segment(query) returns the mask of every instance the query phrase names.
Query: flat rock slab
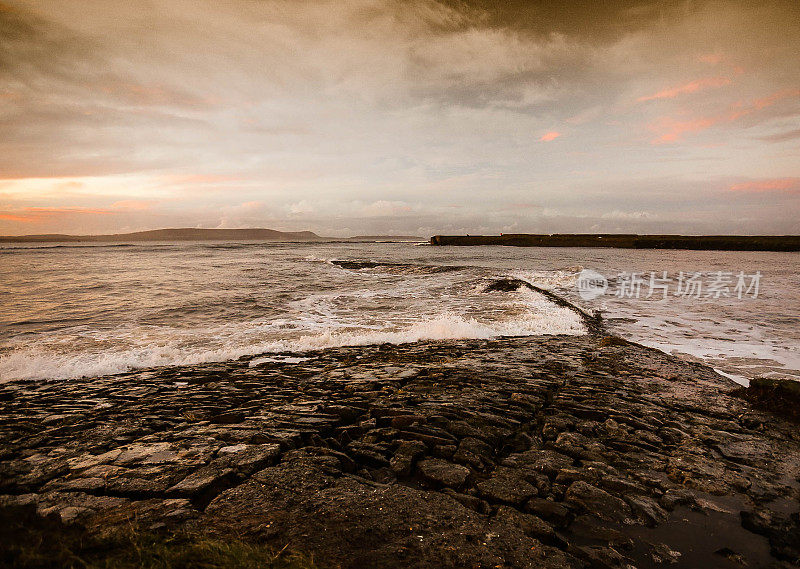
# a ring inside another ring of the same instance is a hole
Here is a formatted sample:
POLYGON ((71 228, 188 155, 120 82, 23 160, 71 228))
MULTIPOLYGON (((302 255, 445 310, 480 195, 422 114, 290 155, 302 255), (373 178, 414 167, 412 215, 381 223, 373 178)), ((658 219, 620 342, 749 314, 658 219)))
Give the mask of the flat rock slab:
POLYGON ((243 538, 312 553, 320 566, 355 568, 530 567, 786 567, 800 563, 800 437, 796 427, 729 394, 736 386, 702 365, 684 362, 651 349, 587 336, 451 341, 328 349, 299 355, 288 362, 262 358, 251 368, 248 360, 139 371, 116 376, 56 382, 9 382, 0 386, 0 510, 21 509, 93 533, 134 523, 144 527, 243 538))
POLYGON ((455 488, 462 486, 465 482, 470 473, 469 469, 463 466, 452 463, 442 459, 433 458, 420 461, 418 467, 420 474, 427 480, 445 486, 455 488))

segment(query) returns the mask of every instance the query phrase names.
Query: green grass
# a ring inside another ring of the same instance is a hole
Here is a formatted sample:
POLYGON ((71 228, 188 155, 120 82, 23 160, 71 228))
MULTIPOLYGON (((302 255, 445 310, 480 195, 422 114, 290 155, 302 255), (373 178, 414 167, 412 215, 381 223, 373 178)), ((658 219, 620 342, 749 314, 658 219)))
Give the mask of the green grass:
POLYGON ((738 388, 730 392, 735 396, 745 399, 755 408, 779 415, 794 423, 800 424, 800 382, 792 380, 780 380, 764 378, 754 378, 748 388, 738 388))
POLYGON ((309 557, 300 554, 234 539, 225 539, 185 533, 169 534, 138 531, 132 527, 116 530, 102 537, 89 535, 77 528, 70 528, 42 519, 15 519, 0 515, 0 567, 11 567, 23 569, 53 569, 57 568, 78 569, 223 569, 317 569, 309 557))

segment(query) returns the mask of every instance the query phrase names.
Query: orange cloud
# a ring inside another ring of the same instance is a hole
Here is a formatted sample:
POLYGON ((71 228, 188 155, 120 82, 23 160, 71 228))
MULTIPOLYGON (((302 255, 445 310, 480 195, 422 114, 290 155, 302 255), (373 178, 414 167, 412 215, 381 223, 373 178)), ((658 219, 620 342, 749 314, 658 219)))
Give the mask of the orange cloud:
POLYGON ((28 216, 23 216, 5 213, 0 213, 0 220, 12 221, 19 222, 28 223, 33 222, 38 220, 39 218, 28 216))
POLYGON ((103 209, 99 209, 80 207, 27 207, 20 210, 22 211, 34 213, 40 215, 57 215, 69 213, 105 214, 114 214, 115 212, 103 209))
POLYGON ((551 131, 546 133, 539 138, 539 141, 546 142, 552 141, 553 140, 561 136, 561 133, 556 131, 551 131))
POLYGON ((788 178, 770 179, 746 182, 732 185, 728 189, 732 191, 751 192, 778 191, 783 191, 800 192, 800 178, 793 177, 788 178))
POLYGON ((26 207, 0 213, 0 219, 8 221, 14 221, 28 223, 38 222, 45 219, 72 214, 109 215, 113 215, 119 212, 117 212, 101 209, 78 207, 26 207))
POLYGON ((692 93, 711 88, 718 88, 730 84, 731 80, 726 77, 709 77, 696 80, 682 85, 676 86, 663 90, 651 95, 638 98, 636 102, 642 102, 659 99, 674 98, 680 95, 692 93))
POLYGON ((649 126, 650 130, 658 134, 658 138, 652 139, 651 144, 663 144, 677 141, 684 133, 699 132, 705 130, 717 124, 733 122, 741 118, 752 114, 771 106, 784 99, 792 97, 800 96, 800 89, 784 89, 762 98, 756 99, 748 103, 740 102, 733 104, 727 112, 710 117, 700 117, 684 121, 677 121, 669 117, 661 117, 649 126))

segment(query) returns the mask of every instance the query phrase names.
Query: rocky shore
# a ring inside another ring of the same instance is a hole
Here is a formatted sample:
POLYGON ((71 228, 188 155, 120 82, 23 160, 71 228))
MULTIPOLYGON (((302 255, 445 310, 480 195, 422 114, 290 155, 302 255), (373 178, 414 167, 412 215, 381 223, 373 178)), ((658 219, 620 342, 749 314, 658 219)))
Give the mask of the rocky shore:
MULTIPOLYGON (((731 394, 736 386, 705 367, 616 339, 587 336, 514 338, 344 348, 186 367, 153 369, 109 377, 55 382, 11 382, 0 385, 0 511, 6 520, 34 516, 92 536, 130 525, 152 532, 227 537, 312 554, 319 567, 520 567, 787 567, 800 565, 800 434, 796 426, 731 394)), ((8 548, 8 522, 0 531, 0 547, 8 548)))

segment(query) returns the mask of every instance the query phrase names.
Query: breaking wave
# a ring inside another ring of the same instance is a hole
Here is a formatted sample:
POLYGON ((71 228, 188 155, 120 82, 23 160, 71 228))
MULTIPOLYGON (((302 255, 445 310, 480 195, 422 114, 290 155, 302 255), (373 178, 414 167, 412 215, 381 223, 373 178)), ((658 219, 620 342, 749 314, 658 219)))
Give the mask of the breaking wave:
POLYGON ((504 322, 486 323, 454 314, 443 314, 435 318, 415 323, 405 328, 378 330, 348 330, 328 329, 318 333, 302 335, 294 338, 270 340, 247 345, 238 344, 234 339, 213 349, 205 349, 199 346, 157 344, 118 351, 112 349, 102 352, 72 353, 48 353, 34 345, 0 357, 0 379, 64 379, 118 374, 136 369, 175 365, 187 365, 235 359, 245 356, 269 353, 302 352, 340 346, 357 346, 387 343, 400 344, 426 340, 471 339, 486 339, 504 336, 516 336, 560 334, 584 334, 585 330, 578 317, 569 311, 559 309, 523 319, 504 322))
POLYGON ((187 365, 236 359, 244 356, 273 353, 302 352, 341 346, 357 346, 386 343, 400 344, 426 340, 485 339, 507 336, 582 334, 587 331, 579 316, 568 309, 557 306, 533 291, 521 290, 513 295, 513 300, 496 304, 497 313, 490 315, 483 313, 471 316, 446 311, 431 315, 420 314, 415 320, 398 323, 389 322, 383 327, 355 322, 342 322, 334 309, 329 306, 321 309, 319 298, 307 304, 315 306, 316 316, 289 322, 283 320, 233 323, 209 328, 178 330, 167 328, 127 329, 92 335, 103 345, 102 349, 88 349, 78 352, 59 352, 45 342, 23 345, 0 357, 0 379, 63 379, 109 375, 158 366, 187 365))

